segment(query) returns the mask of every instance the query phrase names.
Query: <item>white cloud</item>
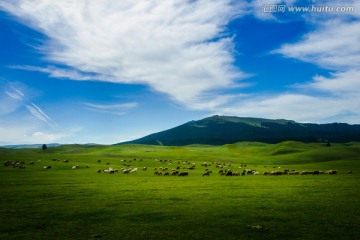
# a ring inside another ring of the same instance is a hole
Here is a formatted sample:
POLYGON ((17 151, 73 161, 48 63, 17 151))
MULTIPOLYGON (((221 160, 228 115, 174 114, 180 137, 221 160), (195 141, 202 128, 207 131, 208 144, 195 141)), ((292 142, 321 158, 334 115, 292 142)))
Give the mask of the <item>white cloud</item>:
POLYGON ((10 88, 9 90, 5 90, 5 93, 10 97, 15 100, 23 100, 25 96, 19 89, 17 89, 14 87, 10 85, 9 88, 10 88))
POLYGON ((331 1, 321 0, 313 1, 314 6, 350 6, 354 7, 354 11, 344 12, 317 12, 307 13, 303 15, 305 21, 313 26, 313 30, 304 35, 302 39, 298 42, 285 44, 278 49, 273 52, 278 53, 286 57, 298 59, 302 61, 313 63, 327 69, 342 71, 360 68, 360 45, 358 44, 360 40, 360 2, 356 0, 335 0, 331 1))
POLYGON ((60 67, 52 66, 45 67, 27 66, 10 66, 10 68, 15 69, 17 69, 29 71, 34 71, 46 73, 50 76, 54 78, 60 78, 74 80, 82 80, 84 81, 89 80, 104 79, 108 79, 109 82, 112 79, 108 76, 96 74, 86 73, 72 69, 58 68, 60 67))
POLYGON ((57 129, 57 124, 38 106, 32 101, 31 97, 27 96, 26 91, 21 89, 22 88, 27 89, 23 84, 19 84, 3 80, 0 84, 0 98, 1 102, 0 107, 0 115, 5 116, 22 114, 22 117, 25 118, 26 116, 21 111, 24 107, 30 114, 38 120, 47 124, 53 128, 53 129, 57 129), (16 86, 21 85, 22 87, 16 86))
POLYGON ((360 21, 348 22, 337 19, 320 23, 316 30, 305 35, 302 41, 290 44, 286 44, 276 51, 274 51, 287 57, 294 58, 307 62, 314 63, 320 66, 330 69, 340 70, 359 67, 360 65, 360 47, 359 43, 360 39, 360 21))
POLYGON ((343 72, 338 72, 331 74, 331 77, 327 78, 323 76, 315 76, 312 82, 308 83, 309 84, 298 85, 295 87, 306 88, 312 90, 316 90, 320 91, 327 92, 334 95, 339 95, 360 94, 360 70, 350 70, 343 72))
POLYGON ((333 119, 346 122, 359 123, 360 119, 360 108, 357 103, 360 102, 360 70, 360 47, 359 43, 360 39, 360 2, 351 0, 347 1, 324 1, 320 0, 313 3, 314 5, 341 6, 354 6, 354 12, 330 13, 307 13, 303 16, 306 21, 313 26, 313 30, 303 36, 299 42, 285 44, 273 52, 281 54, 285 57, 297 59, 305 62, 309 62, 331 71, 330 77, 318 76, 314 76, 311 82, 304 84, 295 84, 295 86, 306 90, 311 93, 307 95, 298 94, 292 95, 284 94, 280 94, 276 96, 269 96, 258 103, 254 101, 247 103, 255 107, 261 105, 269 107, 272 111, 268 110, 264 106, 263 111, 269 115, 281 115, 281 108, 284 114, 291 116, 296 120, 317 121, 323 121, 333 119))
POLYGON ((87 109, 92 111, 104 113, 119 115, 123 115, 127 113, 127 111, 134 108, 138 106, 139 105, 135 102, 128 102, 130 103, 111 104, 102 104, 84 103, 87 109))
MULTIPOLYGON (((229 0, 219 1, 204 0, 194 1, 171 0, 165 1, 156 0, 140 1, 87 1, 83 0, 75 1, 27 0, 7 1, 0 0, 0 8, 18 17, 21 21, 45 34, 48 38, 46 44, 40 47, 47 59, 69 68, 60 68, 52 66, 44 68, 26 66, 22 69, 48 73, 51 77, 79 80, 96 80, 124 83, 139 83, 149 85, 153 90, 167 94, 176 102, 196 110, 209 110, 222 114, 293 119, 299 121, 327 121, 333 119, 343 119, 347 122, 360 122, 360 109, 354 104, 360 101, 357 89, 359 85, 360 45, 359 1, 313 1, 314 5, 340 4, 354 6, 356 11, 347 13, 304 13, 297 17, 305 20, 314 29, 297 42, 285 44, 275 51, 285 57, 312 63, 335 72, 330 77, 314 76, 312 82, 300 86, 314 92, 321 91, 320 95, 300 94, 293 88, 290 93, 262 96, 251 94, 247 96, 237 96, 221 94, 222 90, 234 87, 236 81, 246 77, 244 73, 235 68, 232 36, 226 35, 226 25, 237 16, 250 12, 262 20, 278 20, 271 14, 261 12, 261 5, 266 4, 300 5, 304 1, 288 0, 261 0, 242 5, 229 0), (230 102, 238 102, 230 107, 230 102)), ((131 108, 119 104, 107 105, 87 103, 86 107, 90 110, 116 114, 122 114, 131 108)), ((39 119, 47 117, 39 115, 39 119)))
POLYGON ((354 105, 354 102, 360 102, 360 96, 358 95, 345 96, 342 98, 336 98, 324 96, 312 96, 300 94, 277 94, 279 95, 260 97, 252 96, 242 99, 238 104, 220 109, 213 113, 217 114, 232 115, 260 117, 275 119, 279 119, 279 118, 295 120, 299 122, 328 122, 339 121, 351 123, 358 123, 360 118, 360 106, 354 105))
POLYGON ((43 110, 38 107, 38 106, 33 103, 26 105, 26 107, 31 114, 38 119, 42 121, 47 123, 51 123, 52 121, 43 111, 43 110))
POLYGON ((19 88, 15 87, 15 84, 9 82, 3 79, 0 79, 0 109, 0 115, 6 115, 10 114, 14 112, 22 106, 23 106, 23 102, 25 101, 25 96, 24 94, 19 88))
POLYGON ((53 77, 69 77, 80 80, 88 80, 83 74, 90 73, 99 80, 123 83, 140 83, 148 85, 154 90, 167 94, 175 101, 190 107, 197 98, 204 98, 203 93, 221 88, 227 88, 247 75, 233 66, 234 59, 232 50, 233 46, 231 36, 226 36, 226 24, 234 18, 241 14, 246 7, 236 1, 227 0, 219 1, 204 0, 192 1, 175 0, 117 1, 108 0, 98 1, 85 1, 20 0, 10 2, 0 1, 0 7, 19 18, 24 23, 44 33, 50 40, 41 48, 49 60, 72 68, 74 72, 59 73, 57 69, 38 69, 46 72, 50 70, 53 77))
POLYGON ((69 136, 68 134, 60 132, 50 132, 39 129, 35 124, 29 124, 23 125, 12 122, 8 122, 0 121, 0 142, 2 145, 13 144, 19 144, 42 143, 50 143, 60 141, 64 138, 69 136))

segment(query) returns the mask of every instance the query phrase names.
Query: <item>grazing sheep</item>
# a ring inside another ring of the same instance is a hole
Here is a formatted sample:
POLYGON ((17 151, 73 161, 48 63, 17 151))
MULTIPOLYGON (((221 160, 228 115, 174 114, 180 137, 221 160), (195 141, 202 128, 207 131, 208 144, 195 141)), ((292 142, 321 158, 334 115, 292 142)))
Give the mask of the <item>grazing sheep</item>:
POLYGON ((276 176, 281 176, 283 173, 284 172, 276 171, 271 171, 269 175, 276 176))
POLYGON ((34 165, 34 161, 33 161, 28 164, 33 165, 34 165))
POLYGON ((15 168, 16 168, 20 166, 20 162, 18 161, 17 161, 11 165, 15 168))
POLYGON ((99 170, 98 169, 97 173, 101 173, 103 171, 99 170))
POLYGON ((325 173, 332 175, 337 174, 337 170, 330 170, 325 173))
POLYGON ((135 168, 131 170, 130 173, 134 173, 137 172, 138 168, 135 168))
POLYGON ((143 171, 146 171, 147 169, 147 167, 143 167, 143 171))
POLYGON ((173 176, 180 174, 179 173, 179 171, 172 171, 171 174, 173 176))
POLYGON ((206 172, 201 176, 210 176, 210 172, 208 171, 206 172))
POLYGON ((257 171, 254 170, 248 169, 245 169, 247 175, 248 174, 252 174, 257 171))
POLYGON ((181 172, 177 175, 180 176, 188 176, 188 172, 181 172))
POLYGON ((3 165, 5 166, 3 167, 5 167, 9 166, 13 164, 11 160, 6 160, 8 161, 5 161, 3 165))
POLYGON ((165 176, 169 176, 169 172, 165 172, 164 175, 165 176))
POLYGON ((72 166, 72 170, 76 170, 78 168, 77 164, 76 166, 72 166))
POLYGON ((102 172, 107 173, 114 173, 114 172, 113 168, 109 167, 107 170, 106 168, 102 170, 104 171, 102 172))
POLYGON ((254 172, 253 175, 259 175, 259 172, 254 172))
POLYGON ((51 169, 51 166, 44 166, 44 169, 51 169))

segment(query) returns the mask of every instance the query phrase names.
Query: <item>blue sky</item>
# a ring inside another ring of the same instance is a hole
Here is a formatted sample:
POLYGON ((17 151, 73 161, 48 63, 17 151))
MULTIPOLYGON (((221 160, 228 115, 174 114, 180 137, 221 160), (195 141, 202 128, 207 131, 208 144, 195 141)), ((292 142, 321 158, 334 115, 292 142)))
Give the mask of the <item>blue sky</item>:
POLYGON ((269 118, 321 123, 333 122, 360 123, 360 2, 355 0, 310 1, 302 0, 215 1, 211 0, 188 1, 184 0, 100 1, 0 0, 0 145, 35 143, 92 143, 111 144, 137 138, 187 122, 216 114, 223 115, 269 118), (293 13, 289 8, 294 6, 341 7, 348 6, 353 7, 352 11, 307 12, 303 9, 293 13), (264 12, 267 6, 286 6, 283 12, 264 12))

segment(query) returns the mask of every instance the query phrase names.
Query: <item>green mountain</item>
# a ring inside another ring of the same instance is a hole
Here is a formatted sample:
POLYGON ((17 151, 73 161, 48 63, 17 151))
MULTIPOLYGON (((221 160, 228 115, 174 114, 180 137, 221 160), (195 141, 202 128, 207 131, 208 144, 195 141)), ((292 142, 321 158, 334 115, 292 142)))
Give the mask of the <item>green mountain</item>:
POLYGON ((276 120, 257 118, 248 118, 228 116, 220 116, 216 115, 201 120, 189 122, 171 129, 149 135, 142 138, 119 144, 131 143, 157 145, 180 146, 194 144, 199 144, 220 145, 244 141, 252 141, 268 143, 278 143, 284 141, 316 142, 320 141, 328 142, 341 142, 360 141, 360 125, 351 125, 344 123, 316 124, 312 123, 298 123, 294 121, 281 119, 276 120))

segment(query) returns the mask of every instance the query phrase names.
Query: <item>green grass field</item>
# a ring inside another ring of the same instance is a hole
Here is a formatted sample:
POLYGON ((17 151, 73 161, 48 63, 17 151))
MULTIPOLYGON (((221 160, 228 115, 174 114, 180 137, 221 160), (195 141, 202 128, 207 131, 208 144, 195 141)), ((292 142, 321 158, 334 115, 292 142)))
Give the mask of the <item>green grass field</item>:
POLYGON ((360 171, 360 143, 334 144, 329 148, 317 143, 306 144, 295 142, 285 142, 278 144, 269 144, 246 142, 221 146, 210 146, 194 145, 182 147, 173 147, 134 145, 110 146, 87 146, 73 145, 50 148, 44 151, 40 149, 0 149, 0 159, 3 163, 8 160, 26 162, 26 169, 0 166, 0 182, 1 188, 0 207, 0 239, 201 239, 360 239, 360 193, 359 189, 360 171), (282 170, 293 169, 300 172, 317 170, 324 171, 337 169, 339 174, 263 176, 264 171, 282 170), (244 168, 257 170, 260 175, 232 176, 221 176, 215 162, 227 164, 224 169, 241 172, 244 168), (174 169, 180 167, 180 171, 188 171, 190 176, 162 176, 154 175, 154 168, 160 167, 174 169), (97 171, 109 167, 120 170, 116 174, 97 173, 97 171), (138 168, 137 172, 130 174, 123 174, 120 168, 138 168), (206 168, 214 172, 208 176, 202 176, 206 168), (195 164, 195 170, 185 169, 195 164), (212 165, 207 167, 201 166, 205 162, 212 165), (72 170, 73 165, 78 165, 78 169, 72 170), (52 166, 45 171, 44 166, 52 166), (141 169, 147 167, 146 172, 141 169))

